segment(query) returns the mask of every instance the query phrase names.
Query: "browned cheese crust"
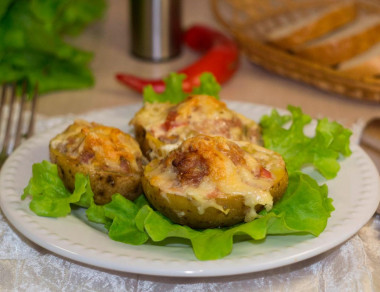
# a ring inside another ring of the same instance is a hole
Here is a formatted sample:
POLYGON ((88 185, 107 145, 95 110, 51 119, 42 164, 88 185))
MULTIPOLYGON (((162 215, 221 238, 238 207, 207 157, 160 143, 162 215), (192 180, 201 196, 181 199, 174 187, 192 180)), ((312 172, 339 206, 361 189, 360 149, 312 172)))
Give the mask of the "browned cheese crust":
POLYGON ((72 192, 75 185, 75 173, 82 173, 89 176, 91 187, 94 193, 94 201, 98 204, 104 204, 110 202, 113 194, 118 193, 131 200, 133 200, 142 193, 141 182, 141 178, 143 171, 143 157, 141 151, 137 142, 129 135, 116 128, 108 127, 99 124, 86 122, 87 121, 77 120, 62 133, 53 138, 49 143, 50 157, 51 161, 57 164, 59 174, 67 188, 72 192))
POLYGON ((150 159, 163 157, 172 150, 176 148, 184 141, 188 138, 201 134, 212 136, 222 136, 234 141, 248 141, 257 144, 261 144, 261 138, 260 127, 256 122, 245 117, 227 108, 226 104, 210 96, 204 95, 195 95, 189 97, 180 103, 175 105, 168 103, 145 103, 143 108, 138 111, 130 123, 134 127, 137 140, 144 154, 150 159))

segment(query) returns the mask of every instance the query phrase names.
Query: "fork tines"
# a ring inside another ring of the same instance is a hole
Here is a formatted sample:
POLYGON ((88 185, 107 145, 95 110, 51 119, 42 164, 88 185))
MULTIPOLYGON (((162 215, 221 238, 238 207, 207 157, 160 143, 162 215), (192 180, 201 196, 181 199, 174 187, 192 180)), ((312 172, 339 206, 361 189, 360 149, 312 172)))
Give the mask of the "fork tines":
POLYGON ((35 110, 37 97, 37 86, 35 87, 34 94, 28 98, 27 84, 23 81, 21 92, 21 97, 17 96, 17 87, 15 83, 11 84, 3 84, 2 86, 0 104, 0 144, 1 148, 0 161, 0 167, 8 155, 20 144, 23 137, 29 137, 33 134, 35 110))

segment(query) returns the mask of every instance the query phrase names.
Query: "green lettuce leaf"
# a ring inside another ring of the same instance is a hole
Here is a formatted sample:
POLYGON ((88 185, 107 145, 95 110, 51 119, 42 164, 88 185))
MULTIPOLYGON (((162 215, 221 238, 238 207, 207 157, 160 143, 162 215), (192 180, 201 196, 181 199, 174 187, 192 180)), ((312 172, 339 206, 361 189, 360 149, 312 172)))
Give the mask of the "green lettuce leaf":
POLYGON ((188 96, 192 94, 201 94, 213 96, 219 100, 219 96, 220 86, 216 81, 215 77, 210 73, 203 73, 200 77, 200 83, 199 87, 195 87, 191 93, 187 93, 183 91, 182 86, 183 81, 186 77, 186 74, 170 73, 168 77, 164 79, 165 83, 165 91, 162 93, 156 93, 151 85, 146 86, 143 91, 143 96, 144 102, 150 102, 148 103, 159 102, 169 102, 174 104, 178 103, 182 101, 188 96))
POLYGON ((108 234, 111 239, 122 242, 135 245, 140 245, 146 242, 149 238, 147 234, 144 230, 138 228, 135 221, 136 216, 139 210, 138 205, 126 199, 118 193, 112 196, 112 201, 104 206, 104 216, 112 220, 112 222, 109 227, 109 232, 108 234))
POLYGON ((89 66, 94 54, 75 47, 67 41, 67 35, 77 34, 81 31, 91 22, 101 17, 105 11, 106 5, 105 0, 53 0, 49 1, 39 0, 7 0, 0 5, 0 62, 0 82, 19 82, 27 79, 29 91, 38 82, 40 94, 56 90, 77 89, 93 86, 94 79, 89 66))
POLYGON ((271 223, 268 229, 268 234, 284 234, 298 232, 306 232, 318 236, 325 228, 327 224, 327 220, 334 209, 332 203, 332 199, 328 197, 328 189, 326 185, 319 186, 315 180, 309 176, 300 172, 295 172, 289 176, 289 184, 286 192, 280 201, 276 204, 274 206, 270 212, 276 214, 277 216, 271 223))
POLYGON ((0 2, 0 19, 2 18, 5 13, 6 13, 8 8, 13 1, 14 0, 3 0, 1 1, 0 2))
POLYGON ((78 0, 74 1, 68 0, 31 0, 31 9, 36 17, 37 17, 47 25, 56 31, 60 34, 77 35, 90 23, 102 17, 106 9, 106 2, 103 0, 78 0))
POLYGON ((209 95, 219 99, 219 93, 221 89, 221 87, 217 81, 216 80, 213 74, 209 73, 205 72, 207 73, 203 73, 200 77, 200 83, 199 87, 194 87, 192 93, 190 94, 205 95, 209 95))
POLYGON ((178 103, 186 98, 187 94, 182 90, 182 83, 186 76, 185 74, 170 73, 168 77, 164 79, 165 83, 165 91, 162 93, 156 93, 151 85, 145 86, 143 92, 143 96, 144 102, 150 102, 148 103, 159 102, 163 102, 178 103))
POLYGON ((78 203, 82 206, 86 207, 90 206, 84 203, 88 190, 92 193, 88 177, 85 176, 79 173, 75 175, 75 188, 73 193, 69 192, 64 185, 58 174, 57 166, 47 161, 33 164, 32 171, 33 175, 23 193, 22 197, 23 201, 28 196, 32 197, 29 207, 35 213, 40 216, 57 217, 63 217, 71 213, 71 203, 78 203))
POLYGON ((314 137, 309 137, 304 134, 304 129, 311 121, 311 117, 305 114, 297 107, 289 106, 288 109, 292 116, 280 116, 276 110, 272 111, 271 115, 267 115, 263 116, 260 122, 263 132, 263 139, 265 147, 273 150, 281 154, 285 160, 288 172, 298 171, 304 166, 312 164, 325 178, 330 179, 334 178, 337 174, 340 168, 338 160, 340 154, 348 157, 351 153, 349 146, 349 139, 352 132, 336 122, 330 122, 326 119, 319 120, 316 128, 314 137), (290 120, 292 123, 289 128, 284 127, 290 120))

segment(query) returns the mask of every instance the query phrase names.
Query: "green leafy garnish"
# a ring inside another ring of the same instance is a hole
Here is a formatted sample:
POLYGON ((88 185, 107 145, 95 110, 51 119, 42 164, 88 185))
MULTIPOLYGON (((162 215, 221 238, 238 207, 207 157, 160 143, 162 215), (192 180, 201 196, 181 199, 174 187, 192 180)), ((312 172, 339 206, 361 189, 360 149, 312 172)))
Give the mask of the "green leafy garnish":
POLYGON ((122 242, 130 244, 139 245, 145 243, 149 238, 145 231, 138 228, 135 219, 137 215, 139 210, 138 205, 126 199, 119 194, 115 194, 113 197, 111 202, 103 206, 104 210, 104 214, 105 218, 109 218, 112 222, 108 228, 109 232, 108 234, 111 239, 122 242))
POLYGON ((193 95, 197 94, 214 96, 215 98, 219 99, 219 94, 221 87, 216 80, 213 74, 209 73, 203 73, 200 77, 200 86, 198 87, 194 87, 192 93, 193 95))
POLYGON ((30 195, 32 198, 29 208, 39 216, 60 217, 65 216, 71 212, 71 208, 70 204, 81 202, 80 205, 84 207, 89 207, 89 204, 84 204, 85 198, 89 196, 93 197, 88 178, 82 174, 78 173, 75 177, 75 189, 73 193, 70 193, 65 187, 58 174, 57 166, 47 161, 33 164, 32 171, 33 175, 23 193, 22 198, 23 199, 30 195))
POLYGON ((200 77, 200 87, 195 87, 191 93, 187 93, 183 91, 182 86, 183 81, 187 76, 184 74, 171 73, 168 77, 164 79, 165 83, 165 91, 162 93, 156 93, 151 85, 146 86, 143 91, 144 102, 150 102, 148 103, 159 102, 169 102, 174 104, 178 103, 182 101, 188 96, 192 94, 201 94, 213 96, 219 100, 219 96, 220 86, 216 81, 215 77, 210 73, 203 73, 200 77))
POLYGON ((0 82, 17 82, 26 79, 30 87, 34 86, 38 80, 39 93, 43 93, 55 90, 76 89, 92 86, 94 82, 89 64, 93 57, 92 53, 87 52, 71 45, 67 42, 67 36, 77 35, 90 23, 103 16, 106 6, 105 0, 53 0, 49 1, 41 0, 2 0, 0 6, 0 82))
POLYGON ((309 176, 300 172, 295 172, 289 176, 289 184, 286 192, 278 204, 275 204, 270 213, 275 213, 278 217, 272 221, 267 234, 282 234, 298 232, 306 232, 318 236, 325 228, 327 224, 327 220, 334 209, 332 203, 332 199, 328 197, 328 189, 326 185, 319 186, 315 180, 309 176))
POLYGON ((348 157, 351 153, 349 146, 349 139, 352 132, 336 122, 330 122, 326 119, 318 120, 314 137, 309 137, 304 134, 304 129, 311 121, 311 117, 305 114, 298 107, 288 106, 291 115, 280 116, 276 110, 272 111, 271 115, 263 116, 260 123, 263 130, 263 138, 265 147, 273 150, 281 154, 286 162, 287 169, 290 173, 296 171, 307 165, 312 164, 325 178, 330 179, 334 178, 337 174, 340 168, 338 160, 340 154, 348 157), (288 121, 293 121, 289 129, 284 127, 288 121))

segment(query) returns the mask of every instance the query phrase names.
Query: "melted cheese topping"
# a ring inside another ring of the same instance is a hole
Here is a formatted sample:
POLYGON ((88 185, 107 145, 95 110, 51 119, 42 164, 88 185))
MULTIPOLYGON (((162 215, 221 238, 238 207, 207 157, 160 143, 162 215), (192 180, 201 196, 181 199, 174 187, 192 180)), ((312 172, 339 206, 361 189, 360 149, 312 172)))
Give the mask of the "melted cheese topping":
POLYGON ((141 171, 141 164, 142 154, 137 142, 129 135, 116 128, 108 127, 95 123, 91 123, 81 120, 76 120, 73 124, 68 127, 64 132, 58 135, 50 141, 50 146, 66 156, 70 159, 75 160, 81 163, 87 164, 93 168, 107 171, 128 172, 132 170, 141 171))
POLYGON ((157 187, 163 192, 189 197, 196 200, 200 215, 209 207, 214 207, 225 213, 229 212, 216 202, 215 198, 229 196, 243 196, 245 205, 250 209, 246 214, 245 221, 250 221, 257 217, 256 206, 260 205, 269 210, 273 207, 273 198, 270 193, 270 189, 276 181, 276 176, 262 177, 261 172, 262 168, 271 171, 270 164, 281 165, 284 169, 285 165, 280 155, 249 142, 243 142, 244 148, 222 137, 213 137, 200 135, 187 140, 176 150, 171 152, 165 159, 152 161, 146 175, 152 185, 157 187))
POLYGON ((202 95, 189 96, 184 102, 175 105, 168 103, 145 103, 143 108, 137 113, 130 123, 135 126, 141 126, 151 135, 166 144, 171 144, 176 146, 188 138, 201 134, 212 136, 222 136, 235 141, 247 141, 255 143, 259 143, 260 137, 260 128, 255 122, 227 108, 226 104, 210 96, 202 95))

